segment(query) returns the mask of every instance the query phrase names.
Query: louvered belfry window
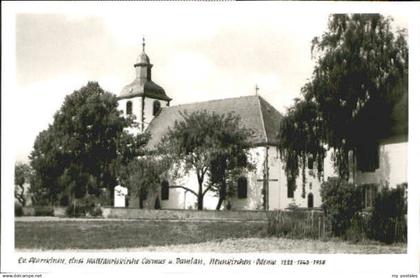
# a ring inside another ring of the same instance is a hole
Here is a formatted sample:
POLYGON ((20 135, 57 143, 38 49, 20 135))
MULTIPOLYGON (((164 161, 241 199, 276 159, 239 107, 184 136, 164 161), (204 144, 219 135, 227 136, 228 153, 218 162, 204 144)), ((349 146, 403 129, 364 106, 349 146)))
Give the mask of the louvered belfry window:
POLYGON ((156 99, 153 103, 153 116, 156 116, 160 111, 161 107, 161 103, 157 100, 156 99))

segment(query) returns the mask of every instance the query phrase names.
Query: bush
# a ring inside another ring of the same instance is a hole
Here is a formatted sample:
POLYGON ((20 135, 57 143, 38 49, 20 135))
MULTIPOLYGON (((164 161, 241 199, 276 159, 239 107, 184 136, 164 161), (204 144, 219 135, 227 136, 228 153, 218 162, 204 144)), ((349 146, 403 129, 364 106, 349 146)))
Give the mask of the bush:
POLYGON ((332 231, 335 236, 341 236, 345 235, 346 231, 351 225, 351 220, 356 213, 362 209, 362 189, 351 183, 337 178, 329 178, 328 181, 324 182, 321 186, 322 207, 327 217, 330 219, 332 227, 332 231))
POLYGON ((309 211, 300 209, 300 210, 270 212, 268 215, 268 222, 267 235, 291 238, 323 238, 330 232, 324 215, 320 212, 309 211))
POLYGON ((407 208, 407 203, 405 197, 405 189, 407 185, 403 184, 393 189, 384 188, 377 196, 374 203, 370 225, 371 229, 370 238, 387 243, 398 242, 405 242, 407 238, 407 222, 406 218, 407 208))
POLYGON ((22 216, 23 216, 23 209, 21 205, 17 204, 15 204, 15 216, 19 217, 22 216))
POLYGON ((53 207, 49 206, 35 206, 34 208, 35 212, 35 216, 54 216, 54 211, 53 207))
POLYGON ((73 202, 68 206, 66 210, 66 214, 70 217, 83 217, 90 216, 97 217, 102 216, 102 210, 94 197, 88 197, 86 198, 80 199, 73 202))
POLYGON ((352 217, 350 221, 350 225, 347 229, 344 236, 344 239, 347 240, 354 242, 366 241, 369 237, 370 227, 371 213, 367 211, 363 212, 358 212, 352 217))
POLYGON ((97 206, 94 207, 94 208, 90 210, 89 214, 93 217, 101 217, 102 215, 102 211, 101 207, 97 206))

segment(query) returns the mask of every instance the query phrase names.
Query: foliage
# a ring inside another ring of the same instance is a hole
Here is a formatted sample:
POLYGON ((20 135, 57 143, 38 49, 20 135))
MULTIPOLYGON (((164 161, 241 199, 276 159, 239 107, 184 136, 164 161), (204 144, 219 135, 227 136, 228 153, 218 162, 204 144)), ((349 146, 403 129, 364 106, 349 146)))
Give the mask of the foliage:
POLYGON ((405 191, 407 187, 407 184, 403 184, 394 189, 384 188, 377 196, 374 203, 371 220, 371 238, 388 243, 399 241, 406 241, 407 237, 407 222, 406 218, 407 210, 407 203, 405 197, 405 191))
POLYGON ((362 196, 363 198, 361 187, 357 187, 357 186, 344 180, 337 178, 330 178, 321 185, 321 190, 320 192, 322 200, 322 207, 327 217, 331 220, 332 230, 333 234, 337 236, 344 235, 346 231, 350 226, 351 220, 356 213, 362 209, 362 196))
POLYGON ((28 164, 24 163, 16 163, 15 166, 15 189, 14 193, 16 200, 20 203, 21 207, 26 205, 26 193, 27 193, 25 189, 24 184, 29 184, 31 180, 32 176, 32 170, 30 166, 28 164))
POLYGON ((350 224, 349 226, 343 235, 344 239, 354 242, 362 242, 367 240, 370 238, 370 234, 371 212, 369 211, 358 211, 350 220, 350 224))
POLYGON ((22 205, 20 204, 15 204, 14 209, 15 207, 15 216, 20 217, 21 215, 22 217, 24 213, 23 210, 22 205))
MULTIPOLYGON (((321 120, 317 113, 317 107, 315 103, 304 100, 296 99, 295 105, 287 110, 287 114, 282 120, 280 124, 279 141, 278 147, 280 151, 281 158, 285 161, 285 170, 288 182, 293 185, 293 192, 296 188, 296 179, 299 174, 299 168, 301 171, 303 189, 305 188, 306 176, 306 169, 309 163, 316 166, 319 180, 323 173, 323 162, 326 151, 321 140, 322 136, 321 131, 321 120)), ((303 199, 306 192, 302 192, 303 199)))
POLYGON ((78 200, 74 200, 72 204, 71 204, 66 208, 66 212, 67 216, 72 217, 82 217, 89 216, 98 217, 102 216, 102 210, 99 203, 94 199, 96 198, 85 198, 78 200))
POLYGON ((163 176, 170 168, 170 164, 168 160, 163 157, 156 156, 156 155, 149 154, 144 156, 132 159, 129 163, 120 169, 120 180, 122 185, 128 188, 129 194, 139 197, 140 201, 140 208, 143 208, 143 201, 149 192, 155 192, 159 189, 163 176))
POLYGON ((317 212, 295 209, 291 211, 273 211, 268 214, 268 218, 267 235, 290 238, 318 238, 316 239, 326 238, 329 234, 329 227, 327 219, 324 216, 322 212, 317 212))
MULTIPOLYGON (((395 106, 406 104, 400 100, 408 97, 408 50, 405 30, 399 30, 395 33, 392 32, 391 19, 378 14, 335 14, 329 17, 328 30, 320 37, 315 37, 312 42, 312 55, 316 62, 312 77, 303 87, 301 91, 304 100, 297 102, 294 108, 290 109, 285 122, 280 131, 280 136, 283 136, 280 146, 286 159, 286 171, 292 178, 297 176, 299 159, 305 164, 308 144, 309 153, 323 154, 317 151, 321 141, 334 150, 334 157, 335 166, 340 177, 345 179, 349 177, 348 155, 351 150, 355 153, 362 153, 360 151, 376 144, 380 138, 384 138, 394 132, 397 121, 407 119, 407 106, 402 115, 395 115, 395 106), (295 115, 299 109, 304 110, 303 115, 311 115, 308 117, 299 117, 295 115), (290 136, 286 133, 300 132, 304 133, 302 137, 290 136), (314 137, 309 135, 312 131, 318 135, 314 137), (309 134, 306 133, 306 125, 308 125, 309 134)), ((397 129, 404 132, 407 128, 397 129)))
MULTIPOLYGON (((216 211, 220 209, 223 202, 228 200, 237 194, 237 183, 239 178, 243 173, 244 169, 251 170, 255 168, 255 165, 249 161, 247 157, 248 149, 240 148, 235 148, 237 149, 228 150, 224 153, 216 154, 210 162, 208 185, 211 191, 215 192, 219 199, 216 207, 216 211)), ((231 204, 226 204, 227 208, 231 204)))
POLYGON ((52 206, 35 206, 34 208, 35 212, 35 216, 54 216, 54 210, 52 206))
POLYGON ((104 91, 96 82, 89 82, 86 86, 66 97, 62 107, 55 113, 53 123, 45 130, 40 133, 36 139, 33 150, 30 156, 31 165, 34 170, 34 176, 33 189, 36 202, 54 204, 66 202, 70 199, 79 199, 89 195, 98 196, 105 189, 112 193, 112 189, 116 184, 116 180, 119 164, 124 162, 129 155, 136 155, 128 152, 124 144, 129 140, 136 140, 123 129, 134 125, 132 119, 122 117, 119 111, 116 96, 104 91))
POLYGON ((240 117, 232 113, 224 114, 210 113, 205 110, 189 113, 181 111, 182 121, 176 121, 173 127, 169 129, 168 133, 162 140, 159 148, 161 153, 170 159, 174 164, 174 169, 181 169, 185 174, 193 170, 197 176, 198 184, 198 190, 196 192, 187 187, 181 186, 169 186, 173 188, 182 188, 194 194, 197 198, 197 206, 199 210, 203 210, 203 199, 206 193, 210 190, 216 190, 223 199, 225 188, 227 171, 235 166, 234 159, 240 154, 246 154, 247 138, 252 135, 251 131, 240 127, 240 117), (202 184, 206 176, 211 170, 213 162, 213 173, 211 182, 207 185, 202 184), (216 163, 224 163, 220 169, 215 169, 216 163))

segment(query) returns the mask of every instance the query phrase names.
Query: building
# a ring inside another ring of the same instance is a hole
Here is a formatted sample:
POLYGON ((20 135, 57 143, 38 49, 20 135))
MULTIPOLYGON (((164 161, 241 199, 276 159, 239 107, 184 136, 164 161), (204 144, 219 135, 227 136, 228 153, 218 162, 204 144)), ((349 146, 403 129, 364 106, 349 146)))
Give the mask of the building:
MULTIPOLYGON (((171 98, 167 96, 164 89, 152 81, 152 65, 149 58, 145 52, 145 44, 143 39, 143 49, 134 65, 136 74, 134 81, 123 88, 119 96, 119 108, 127 115, 134 115, 139 123, 141 131, 148 131, 152 135, 148 147, 155 148, 165 134, 169 127, 173 126, 176 120, 181 118, 180 112, 191 112, 201 110, 206 110, 211 113, 227 113, 232 112, 240 116, 242 127, 254 130, 254 136, 248 140, 251 146, 249 159, 256 165, 256 170, 249 172, 245 172, 238 180, 238 195, 230 201, 231 209, 244 209, 251 210, 264 209, 269 210, 286 208, 292 204, 302 207, 319 207, 321 203, 319 192, 320 182, 315 178, 308 175, 305 195, 298 193, 299 187, 291 194, 287 187, 287 181, 283 168, 283 163, 276 147, 278 129, 282 116, 269 102, 260 96, 256 95, 208 101, 174 106, 170 106, 171 98)), ((165 190, 159 194, 151 194, 146 201, 146 206, 153 207, 159 197, 160 208, 177 209, 194 208, 196 197, 182 189, 175 189, 165 190)), ((164 189, 169 184, 175 183, 195 189, 198 185, 195 175, 190 174, 177 181, 166 180, 162 181, 164 189)), ((208 209, 214 209, 218 200, 209 193, 204 198, 204 207, 208 209)), ((131 206, 138 206, 138 200, 131 200, 131 206)))
MULTIPOLYGON (((171 99, 166 93, 164 89, 152 81, 152 65, 149 58, 145 52, 145 44, 143 39, 143 49, 134 65, 136 74, 134 81, 123 88, 119 96, 119 107, 126 116, 134 115, 139 123, 141 132, 148 131, 152 135, 148 147, 153 149, 157 146, 169 128, 173 126, 176 120, 181 120, 181 111, 190 113, 194 111, 205 110, 211 113, 226 113, 233 112, 240 117, 242 127, 254 130, 254 136, 249 138, 250 150, 250 160, 256 165, 256 169, 245 173, 237 180, 238 195, 230 200, 231 210, 266 210, 285 209, 291 206, 296 206, 302 208, 319 208, 322 203, 320 195, 320 188, 322 181, 318 179, 309 165, 306 174, 306 183, 302 184, 300 174, 296 180, 296 187, 295 191, 289 189, 284 169, 284 164, 276 147, 277 143, 277 134, 282 116, 269 102, 260 96, 256 95, 208 101, 174 106, 170 106, 171 99)), ((377 151, 377 162, 372 169, 366 169, 362 163, 357 163, 357 155, 351 167, 350 181, 366 187, 365 196, 365 204, 370 205, 379 186, 389 186, 393 187, 407 181, 407 146, 408 122, 407 115, 408 103, 406 98, 395 109, 395 127, 389 136, 380 141, 378 145, 365 151, 377 151), (405 109, 405 114, 400 112, 405 109)), ((152 208, 158 203, 160 208, 171 209, 186 209, 195 207, 196 197, 181 188, 168 188, 169 184, 186 186, 194 190, 199 186, 194 172, 177 180, 162 180, 161 191, 148 196, 144 206, 152 208)), ((330 149, 324 162, 324 179, 335 175, 331 159, 332 152, 330 149)), ((211 209, 216 208, 217 198, 208 193, 204 199, 204 208, 211 209)), ((135 198, 130 201, 130 206, 138 207, 139 202, 135 198)), ((363 152, 358 154, 359 159, 363 156, 363 152)))

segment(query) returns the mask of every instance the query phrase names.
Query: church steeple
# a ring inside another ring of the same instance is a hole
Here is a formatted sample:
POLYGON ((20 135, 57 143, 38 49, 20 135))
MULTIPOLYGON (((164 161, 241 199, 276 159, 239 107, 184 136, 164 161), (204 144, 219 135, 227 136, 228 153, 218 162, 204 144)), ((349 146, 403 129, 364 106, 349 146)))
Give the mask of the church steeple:
POLYGON ((145 41, 143 37, 142 41, 141 52, 134 65, 136 73, 135 79, 130 83, 124 87, 118 97, 119 101, 119 105, 127 116, 132 114, 140 125, 141 132, 143 132, 154 117, 158 115, 161 107, 170 105, 171 98, 167 96, 165 90, 160 86, 154 82, 152 80, 151 70, 153 66, 150 62, 149 58, 145 51, 145 41))
POLYGON ((136 63, 135 62, 134 66, 136 69, 136 78, 140 78, 139 79, 144 81, 146 80, 150 81, 151 79, 151 69, 153 66, 150 62, 149 58, 145 52, 145 40, 143 36, 142 43, 142 52, 138 57, 136 63))

